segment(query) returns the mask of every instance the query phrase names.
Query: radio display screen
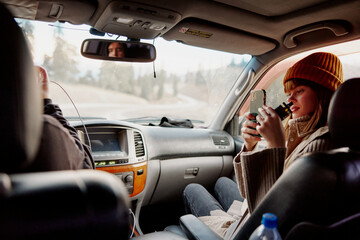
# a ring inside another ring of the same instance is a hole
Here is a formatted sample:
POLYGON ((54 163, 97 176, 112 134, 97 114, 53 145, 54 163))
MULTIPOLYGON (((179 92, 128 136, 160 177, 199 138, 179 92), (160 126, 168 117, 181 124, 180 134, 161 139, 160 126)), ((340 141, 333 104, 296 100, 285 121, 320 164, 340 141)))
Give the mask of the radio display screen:
POLYGON ((91 137, 91 143, 92 151, 95 152, 106 152, 110 151, 112 152, 114 151, 121 152, 122 150, 120 146, 119 137, 116 133, 112 133, 110 134, 92 134, 91 137))

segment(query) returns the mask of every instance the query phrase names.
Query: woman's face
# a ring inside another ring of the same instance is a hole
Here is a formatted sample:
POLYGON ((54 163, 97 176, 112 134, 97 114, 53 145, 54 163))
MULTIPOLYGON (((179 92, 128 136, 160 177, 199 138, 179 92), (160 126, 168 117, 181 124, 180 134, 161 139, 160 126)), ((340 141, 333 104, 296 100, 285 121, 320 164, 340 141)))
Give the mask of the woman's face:
POLYGON ((288 93, 288 102, 292 102, 293 104, 290 109, 291 109, 292 113, 292 118, 295 119, 312 113, 315 111, 318 100, 315 91, 311 88, 307 86, 303 85, 299 85, 292 90, 288 93))

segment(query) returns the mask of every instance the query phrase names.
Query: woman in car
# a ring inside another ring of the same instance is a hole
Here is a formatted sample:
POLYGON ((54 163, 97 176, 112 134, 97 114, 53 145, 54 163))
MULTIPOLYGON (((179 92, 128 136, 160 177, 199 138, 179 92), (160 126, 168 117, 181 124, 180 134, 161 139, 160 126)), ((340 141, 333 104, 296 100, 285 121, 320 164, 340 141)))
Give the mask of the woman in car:
POLYGON ((230 238, 236 229, 241 226, 258 205, 275 182, 286 169, 297 159, 306 153, 322 151, 331 149, 332 145, 329 136, 327 124, 327 114, 331 96, 343 81, 343 72, 340 60, 334 54, 319 52, 310 55, 294 64, 287 72, 283 80, 284 90, 288 97, 288 101, 293 103, 291 116, 288 118, 284 127, 279 117, 271 107, 265 106, 259 110, 259 114, 256 118, 258 124, 252 121, 255 117, 249 113, 245 114, 246 119, 241 130, 245 142, 242 149, 233 160, 235 173, 241 194, 246 200, 242 203, 233 200, 240 200, 236 184, 226 186, 222 177, 222 183, 218 182, 215 188, 215 195, 220 197, 219 202, 209 195, 203 187, 197 184, 190 184, 184 191, 184 200, 187 212, 191 212, 218 234, 226 239, 230 238), (268 142, 265 149, 257 150, 257 143, 261 138, 253 135, 259 134, 268 142), (224 198, 229 202, 234 202, 230 207, 223 206, 224 198))

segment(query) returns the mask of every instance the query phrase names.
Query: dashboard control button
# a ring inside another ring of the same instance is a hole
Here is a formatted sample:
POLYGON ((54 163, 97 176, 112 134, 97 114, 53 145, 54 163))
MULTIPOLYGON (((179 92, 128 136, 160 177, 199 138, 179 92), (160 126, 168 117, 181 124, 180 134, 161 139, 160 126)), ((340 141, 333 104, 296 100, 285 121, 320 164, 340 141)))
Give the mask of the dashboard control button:
POLYGON ((134 176, 128 175, 124 177, 124 182, 127 183, 132 183, 133 181, 133 177, 134 176))

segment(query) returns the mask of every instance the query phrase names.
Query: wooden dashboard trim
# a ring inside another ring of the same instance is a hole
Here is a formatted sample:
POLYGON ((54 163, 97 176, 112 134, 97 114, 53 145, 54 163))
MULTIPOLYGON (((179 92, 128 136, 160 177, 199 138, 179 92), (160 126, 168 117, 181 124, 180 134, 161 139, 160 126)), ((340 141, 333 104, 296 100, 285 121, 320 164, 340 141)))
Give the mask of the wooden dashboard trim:
POLYGON ((135 196, 143 191, 145 187, 146 182, 147 168, 147 163, 146 161, 144 162, 135 164, 127 165, 115 166, 103 167, 99 167, 95 169, 98 170, 105 171, 107 172, 115 174, 115 173, 128 172, 132 171, 134 174, 134 182, 133 193, 128 196, 131 197, 135 196), (143 170, 142 174, 138 175, 138 171, 140 171, 143 170))

